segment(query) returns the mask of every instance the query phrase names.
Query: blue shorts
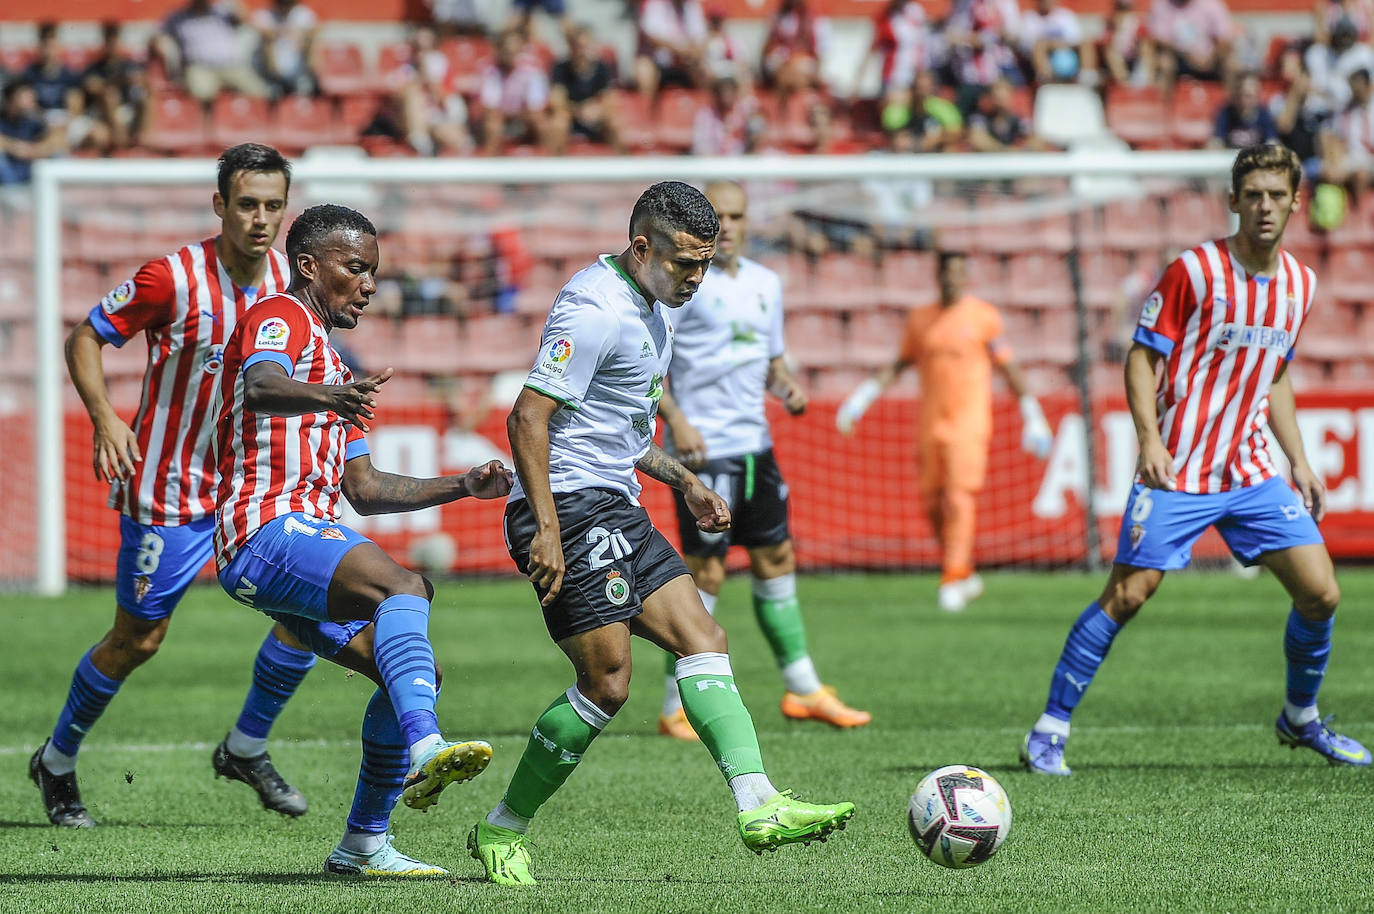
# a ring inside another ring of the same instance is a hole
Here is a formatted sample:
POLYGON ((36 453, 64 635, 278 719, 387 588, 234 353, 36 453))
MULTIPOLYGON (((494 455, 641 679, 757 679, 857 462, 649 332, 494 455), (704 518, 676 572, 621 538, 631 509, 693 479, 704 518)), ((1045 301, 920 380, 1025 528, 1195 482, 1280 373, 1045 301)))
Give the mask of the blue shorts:
POLYGON ((218 575, 222 588, 240 602, 259 610, 280 623, 314 652, 330 658, 371 621, 332 622, 328 615, 328 591, 334 572, 345 554, 368 538, 342 525, 310 518, 298 512, 275 518, 253 534, 218 575))
POLYGON ((196 576, 212 555, 215 519, 212 515, 181 526, 143 525, 121 514, 120 519, 121 544, 117 555, 116 578, 116 600, 119 607, 144 621, 157 621, 169 617, 196 576))
POLYGON ((1208 526, 1215 526, 1234 555, 1246 565, 1254 564, 1263 553, 1304 545, 1324 543, 1319 530, 1298 496, 1283 479, 1276 477, 1257 485, 1219 493, 1193 494, 1148 488, 1139 482, 1134 485, 1122 521, 1115 561, 1119 564, 1161 570, 1183 569, 1191 562, 1191 548, 1208 526))

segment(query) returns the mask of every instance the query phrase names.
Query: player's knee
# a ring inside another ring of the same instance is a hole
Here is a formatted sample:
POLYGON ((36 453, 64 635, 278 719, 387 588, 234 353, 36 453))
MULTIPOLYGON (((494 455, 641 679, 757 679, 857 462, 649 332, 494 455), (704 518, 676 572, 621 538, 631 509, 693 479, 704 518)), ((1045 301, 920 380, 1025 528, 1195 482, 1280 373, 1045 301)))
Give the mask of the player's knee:
POLYGON ((1294 600, 1294 605, 1298 612, 1307 617, 1318 620, 1324 620, 1330 618, 1335 612, 1339 604, 1341 596, 1338 584, 1333 577, 1329 577, 1322 586, 1299 598, 1294 600))
POLYGON ((108 644, 118 667, 126 673, 150 660, 158 651, 163 638, 163 630, 154 630, 149 632, 129 633, 112 633, 108 644))
POLYGON ((609 716, 614 716, 627 701, 629 696, 630 670, 626 667, 603 671, 594 676, 588 678, 586 691, 579 683, 579 691, 583 691, 584 696, 609 716))
POLYGON ((694 581, 698 589, 711 594, 718 594, 723 586, 725 575, 724 563, 706 562, 693 571, 694 581))
POLYGON ((409 595, 421 597, 427 600, 432 599, 433 589, 429 581, 420 574, 398 567, 391 581, 383 585, 387 597, 402 595, 409 595))
POLYGON ((1149 599, 1157 589, 1160 580, 1156 576, 1136 574, 1119 580, 1111 581, 1099 602, 1103 609, 1112 619, 1120 624, 1130 621, 1149 599))
POLYGON ((704 625, 694 636, 685 654, 706 653, 728 653, 728 639, 725 631, 721 625, 711 618, 708 625, 704 625))

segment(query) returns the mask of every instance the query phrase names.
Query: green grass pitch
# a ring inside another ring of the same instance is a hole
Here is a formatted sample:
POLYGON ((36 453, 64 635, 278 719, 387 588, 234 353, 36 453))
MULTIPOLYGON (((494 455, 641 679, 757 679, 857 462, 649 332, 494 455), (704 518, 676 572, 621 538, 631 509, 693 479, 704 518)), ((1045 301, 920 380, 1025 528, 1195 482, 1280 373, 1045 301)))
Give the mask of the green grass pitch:
MULTIPOLYGON (((1271 729, 1283 696, 1285 601, 1275 581, 1198 573, 1175 574, 1120 640, 1076 718, 1068 780, 1031 777, 1015 765, 1020 736, 1039 713, 1051 670, 1070 623, 1101 586, 1097 575, 993 573, 985 597, 960 616, 934 609, 935 580, 927 576, 811 576, 799 583, 814 655, 824 678, 875 716, 872 726, 855 733, 784 721, 776 709, 781 688, 738 577, 727 584, 720 606, 742 692, 754 715, 772 779, 816 799, 853 799, 858 817, 831 841, 757 858, 739 843, 729 793, 704 750, 655 735, 663 662, 647 644, 636 646, 637 674, 629 703, 536 822, 533 838, 537 888, 516 891, 486 885, 461 845, 467 828, 499 798, 536 715, 571 681, 570 667, 547 638, 527 586, 518 581, 442 584, 430 628, 446 677, 438 711, 447 735, 488 738, 497 752, 487 774, 450 790, 428 815, 399 807, 392 822, 399 848, 452 870, 448 879, 406 882, 330 880, 320 870, 342 827, 359 762, 358 727, 371 685, 321 662, 285 711, 273 734, 273 759, 310 800, 310 813, 294 822, 265 813, 247 786, 212 779, 209 755, 237 714, 266 621, 209 586, 194 589, 179 611, 161 654, 131 679, 86 743, 79 770, 84 796, 100 827, 85 833, 49 828, 24 766, 55 721, 76 659, 109 624, 113 596, 104 589, 53 601, 5 596, 0 736, 0 912, 485 912, 1143 911, 1367 911, 1374 907, 1374 771, 1331 768, 1313 754, 1279 747, 1271 729), (1010 839, 995 858, 973 871, 944 871, 919 856, 903 820, 908 793, 926 771, 950 762, 982 766, 1002 778, 1016 813, 1010 839)), ((1352 736, 1374 743, 1374 571, 1348 569, 1341 574, 1345 595, 1322 704, 1352 736)))

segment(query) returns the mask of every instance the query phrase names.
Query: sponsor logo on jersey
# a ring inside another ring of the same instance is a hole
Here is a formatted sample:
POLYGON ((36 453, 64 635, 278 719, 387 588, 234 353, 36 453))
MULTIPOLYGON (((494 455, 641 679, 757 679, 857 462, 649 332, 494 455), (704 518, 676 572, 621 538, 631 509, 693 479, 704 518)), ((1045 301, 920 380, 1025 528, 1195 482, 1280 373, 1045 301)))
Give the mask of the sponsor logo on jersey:
POLYGON ((204 354, 202 360, 202 370, 207 373, 212 374, 217 374, 221 369, 223 365, 223 345, 215 345, 208 349, 204 354))
POLYGON ((347 537, 339 528, 330 526, 319 531, 319 535, 321 539, 341 541, 346 541, 347 537))
POLYGON ((646 340, 642 344, 639 358, 643 359, 652 357, 653 353, 650 343, 646 340))
POLYGON ((152 583, 150 577, 144 573, 136 577, 134 581, 134 590, 136 602, 140 605, 152 588, 152 583))
POLYGON ((1149 328, 1154 328, 1163 306, 1163 297, 1159 291, 1154 291, 1146 300, 1142 308, 1139 325, 1149 328))
POLYGON ((659 373, 655 373, 651 379, 647 397, 656 404, 660 400, 663 395, 663 376, 659 373))
POLYGON ((1233 323, 1223 323, 1219 330, 1216 343, 1217 348, 1225 350, 1241 348, 1257 347, 1286 353, 1291 347, 1291 338, 1287 329, 1262 326, 1250 326, 1233 323))
POLYGON ((608 571, 605 593, 607 599, 612 605, 619 606, 623 605, 628 601, 630 594, 630 588, 628 584, 618 571, 608 571))
POLYGON ((108 314, 113 314, 133 299, 135 292, 135 282, 130 279, 123 282, 104 296, 100 303, 103 311, 108 314))
POLYGON ((568 364, 575 350, 575 345, 572 339, 568 337, 559 337, 550 344, 539 367, 541 372, 552 377, 561 377, 565 372, 568 364))
POLYGON ((289 339, 290 331, 289 327, 284 319, 273 317, 266 320, 261 324, 256 335, 255 348, 279 351, 285 351, 289 339))

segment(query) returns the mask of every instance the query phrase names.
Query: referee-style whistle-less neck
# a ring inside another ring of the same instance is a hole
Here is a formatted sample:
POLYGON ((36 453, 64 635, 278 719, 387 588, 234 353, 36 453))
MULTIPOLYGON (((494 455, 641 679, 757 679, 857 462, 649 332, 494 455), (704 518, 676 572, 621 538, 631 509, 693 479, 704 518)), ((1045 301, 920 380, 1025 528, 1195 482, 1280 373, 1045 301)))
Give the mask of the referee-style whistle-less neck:
POLYGON ((627 282, 633 291, 641 297, 651 309, 655 300, 646 294, 636 281, 621 267, 615 255, 603 255, 606 262, 627 282))

